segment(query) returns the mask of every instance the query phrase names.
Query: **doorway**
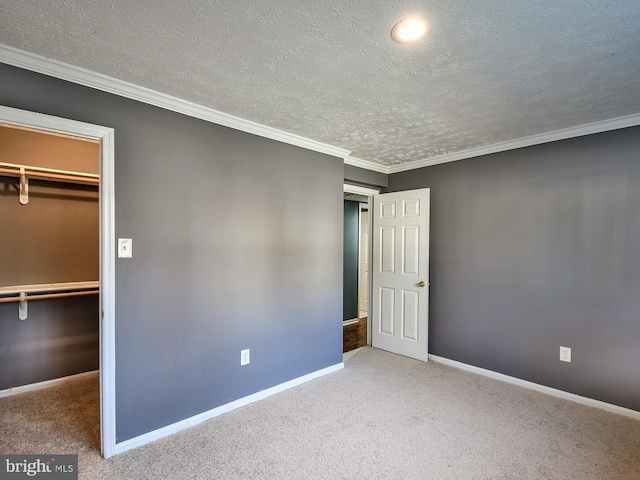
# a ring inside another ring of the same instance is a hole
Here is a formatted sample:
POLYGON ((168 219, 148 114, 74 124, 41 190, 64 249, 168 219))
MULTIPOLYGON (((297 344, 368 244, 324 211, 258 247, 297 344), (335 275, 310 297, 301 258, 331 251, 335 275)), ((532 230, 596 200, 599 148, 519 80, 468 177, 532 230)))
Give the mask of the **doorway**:
MULTIPOLYGON (((98 342, 100 445, 101 454, 107 458, 115 453, 115 395, 114 274, 114 184, 114 146, 113 129, 6 107, 0 107, 0 125, 14 131, 35 132, 53 137, 74 138, 81 142, 96 144, 98 156, 95 177, 85 176, 85 180, 96 177, 99 183, 98 204, 98 223, 96 243, 98 264, 93 269, 98 278, 59 282, 53 278, 48 278, 37 284, 2 285, 4 298, 14 294, 11 287, 19 287, 19 300, 16 306, 16 322, 28 322, 29 306, 36 314, 35 294, 46 295, 71 294, 78 297, 88 297, 96 294, 95 287, 100 285, 96 313, 98 342), (64 283, 65 292, 50 292, 52 284, 64 283), (30 295, 34 295, 31 302, 27 299, 30 295)), ((46 197, 47 193, 38 190, 35 183, 43 181, 47 176, 51 180, 78 180, 78 171, 65 168, 52 168, 29 164, 25 160, 24 164, 3 165, 6 174, 17 173, 19 184, 13 193, 8 188, 3 194, 15 193, 15 201, 25 205, 36 199, 29 200, 29 177, 40 178, 33 181, 32 195, 39 194, 46 197)), ((18 243, 29 244, 30 238, 22 232, 13 231, 21 239, 18 243)), ((73 264, 78 251, 74 250, 67 263, 73 264)), ((31 385, 32 389, 45 385, 36 383, 31 385)), ((67 191, 72 196, 77 196, 77 192, 67 191)), ((23 263, 17 262, 18 270, 23 263)))
POLYGON ((371 197, 379 192, 379 190, 344 184, 345 215, 344 250, 344 292, 343 339, 343 353, 371 344, 369 306, 370 308, 371 288, 369 277, 369 270, 371 251, 371 228, 369 220, 369 211, 371 197))

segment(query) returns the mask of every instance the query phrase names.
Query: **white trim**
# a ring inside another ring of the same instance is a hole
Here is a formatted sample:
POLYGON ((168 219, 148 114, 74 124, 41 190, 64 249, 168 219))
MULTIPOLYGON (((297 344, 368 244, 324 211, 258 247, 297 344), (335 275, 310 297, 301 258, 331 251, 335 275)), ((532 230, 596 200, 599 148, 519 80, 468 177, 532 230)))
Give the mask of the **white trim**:
POLYGON ((370 196, 379 194, 380 190, 375 188, 370 188, 353 185, 347 184, 343 184, 343 191, 346 193, 350 193, 362 195, 366 196, 370 196))
POLYGON ((343 327, 350 325, 355 324, 359 322, 359 319, 357 318, 353 318, 355 319, 343 320, 343 327))
POLYGON ((115 235, 115 154, 114 129, 108 129, 104 134, 101 140, 100 185, 100 202, 101 210, 100 214, 101 270, 101 315, 100 344, 101 402, 100 406, 101 418, 101 451, 104 458, 108 458, 115 454, 116 438, 116 394, 115 389, 116 375, 115 368, 116 358, 115 319, 115 260, 116 256, 115 235))
POLYGON ((449 154, 425 159, 400 165, 389 167, 386 173, 391 174, 439 164, 445 163, 496 153, 562 140, 640 125, 640 113, 638 113, 577 126, 530 136, 449 154))
MULTIPOLYGON (((102 454, 106 459, 113 454, 116 440, 115 431, 115 256, 114 242, 115 230, 114 206, 115 200, 114 175, 114 130, 110 128, 12 108, 0 106, 0 122, 67 135, 89 138, 100 142, 100 190, 100 297, 102 318, 100 324, 100 386, 101 444, 102 454)), ((0 47, 0 58, 5 53, 0 47)))
POLYGON ((79 380, 99 375, 99 370, 93 370, 95 371, 86 372, 63 377, 26 385, 19 386, 6 389, 0 391, 0 398, 2 398, 19 394, 47 388, 68 383, 79 380))
POLYGON ((640 421, 640 412, 586 397, 527 381, 514 377, 449 359, 430 354, 429 359, 442 364, 494 379, 502 381, 518 386, 530 389, 569 401, 629 417, 640 421))
POLYGON ((71 82, 138 101, 172 111, 263 137, 333 156, 343 158, 349 155, 349 151, 234 116, 175 97, 111 77, 4 45, 0 45, 0 62, 71 82))
POLYGON ((194 416, 122 442, 116 445, 115 454, 119 454, 146 444, 150 443, 206 421, 213 418, 249 404, 266 398, 325 375, 338 371, 344 368, 344 363, 341 362, 332 366, 316 371, 242 398, 194 416))
POLYGON ((619 117, 498 143, 394 166, 387 166, 350 156, 350 151, 250 121, 140 86, 55 60, 0 44, 0 62, 124 97, 231 128, 329 155, 343 158, 345 164, 385 174, 391 174, 444 163, 566 139, 640 125, 640 113, 619 117))
POLYGON ((347 156, 343 159, 345 164, 369 170, 385 174, 389 174, 390 167, 382 165, 366 160, 359 159, 351 156, 347 156))

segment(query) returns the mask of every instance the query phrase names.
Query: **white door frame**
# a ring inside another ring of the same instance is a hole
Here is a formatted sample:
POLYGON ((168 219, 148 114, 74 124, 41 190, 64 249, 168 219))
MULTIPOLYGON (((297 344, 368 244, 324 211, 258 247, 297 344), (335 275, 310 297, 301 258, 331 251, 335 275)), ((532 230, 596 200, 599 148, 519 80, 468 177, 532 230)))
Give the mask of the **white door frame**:
MULTIPOLYGON (((369 264, 371 269, 372 256, 372 223, 371 219, 372 201, 372 196, 380 193, 380 189, 368 187, 363 187, 344 183, 343 186, 344 193, 351 193, 368 197, 368 206, 370 215, 368 228, 369 232, 368 252, 369 258, 369 264)), ((367 318, 367 345, 371 345, 371 314, 368 313, 367 318)), ((369 312, 371 308, 372 283, 371 280, 371 271, 370 269, 369 276, 368 294, 369 302, 369 312)), ((360 282, 359 273, 358 271, 358 282, 360 282)), ((358 248, 360 248, 360 244, 359 242, 358 248)))
POLYGON ((114 130, 110 128, 27 111, 0 106, 0 122, 15 125, 96 140, 100 141, 100 184, 99 193, 100 215, 100 305, 101 309, 100 330, 100 403, 101 433, 101 453, 105 459, 115 454, 116 441, 115 414, 115 254, 114 241, 115 235, 114 218, 115 193, 114 184, 114 130))

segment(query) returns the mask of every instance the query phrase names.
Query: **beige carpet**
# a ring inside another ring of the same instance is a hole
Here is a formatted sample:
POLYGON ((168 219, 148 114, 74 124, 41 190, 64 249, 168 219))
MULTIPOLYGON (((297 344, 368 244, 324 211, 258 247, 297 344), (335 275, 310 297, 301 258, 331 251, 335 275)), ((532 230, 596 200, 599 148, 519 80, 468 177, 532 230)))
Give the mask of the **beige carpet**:
POLYGON ((343 370, 211 420, 167 438, 107 460, 99 458, 98 445, 97 380, 76 382, 72 385, 0 399, 0 453, 79 453, 80 478, 111 479, 433 479, 550 479, 613 480, 640 479, 640 422, 433 363, 423 363, 367 347, 350 354, 343 370))

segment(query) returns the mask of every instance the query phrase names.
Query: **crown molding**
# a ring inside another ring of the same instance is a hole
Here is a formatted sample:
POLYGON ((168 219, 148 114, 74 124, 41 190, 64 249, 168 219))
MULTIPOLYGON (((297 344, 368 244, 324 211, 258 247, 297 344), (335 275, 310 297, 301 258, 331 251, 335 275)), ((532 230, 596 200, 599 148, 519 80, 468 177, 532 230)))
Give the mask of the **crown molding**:
POLYGON ((141 102, 220 125, 343 159, 345 164, 385 174, 391 174, 530 146, 640 125, 640 113, 596 122, 498 143, 490 145, 393 166, 387 166, 350 156, 350 151, 247 120, 175 97, 95 72, 4 45, 0 44, 0 62, 141 102))
POLYGON ((639 113, 563 129, 530 136, 467 150, 425 159, 400 165, 388 167, 388 173, 391 174, 415 169, 430 166, 491 154, 562 140, 640 125, 640 113, 639 113))
POLYGON ((379 173, 388 174, 390 173, 390 167, 375 163, 370 161, 364 160, 349 156, 345 156, 344 161, 345 164, 369 170, 374 171, 379 173))
POLYGON ((349 151, 234 116, 185 100, 111 77, 58 61, 0 44, 0 62, 109 93, 159 107, 168 110, 245 132, 336 157, 343 158, 349 156, 349 151))

